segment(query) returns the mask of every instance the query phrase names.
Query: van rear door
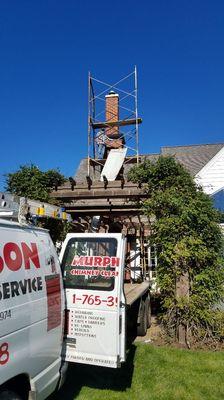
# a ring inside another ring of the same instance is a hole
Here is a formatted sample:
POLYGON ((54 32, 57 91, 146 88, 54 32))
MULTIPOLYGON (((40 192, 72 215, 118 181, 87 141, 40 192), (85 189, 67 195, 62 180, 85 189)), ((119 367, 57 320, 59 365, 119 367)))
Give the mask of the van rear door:
POLYGON ((65 342, 65 357, 67 361, 117 368, 125 358, 125 299, 123 290, 124 258, 124 254, 125 240, 123 234, 89 234, 69 234, 63 246, 60 257, 62 264, 64 283, 66 291, 67 327, 67 334, 65 342))

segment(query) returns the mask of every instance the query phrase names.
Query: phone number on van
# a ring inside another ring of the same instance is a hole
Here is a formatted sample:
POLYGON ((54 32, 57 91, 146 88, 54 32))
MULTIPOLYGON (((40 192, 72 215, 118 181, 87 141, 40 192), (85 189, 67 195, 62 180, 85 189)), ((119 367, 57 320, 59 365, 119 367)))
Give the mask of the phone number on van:
POLYGON ((7 310, 5 311, 1 311, 0 314, 0 321, 7 320, 5 319, 11 318, 11 310, 7 310))

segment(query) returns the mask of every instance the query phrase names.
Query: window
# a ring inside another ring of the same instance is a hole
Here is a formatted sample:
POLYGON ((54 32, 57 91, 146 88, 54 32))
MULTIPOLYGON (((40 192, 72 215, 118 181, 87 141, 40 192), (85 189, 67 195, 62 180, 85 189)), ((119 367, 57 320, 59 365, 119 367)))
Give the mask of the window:
POLYGON ((114 280, 117 273, 118 275, 118 270, 116 267, 118 263, 117 254, 117 240, 114 238, 96 238, 74 238, 70 239, 67 245, 63 259, 62 264, 65 286, 67 288, 97 290, 113 290, 114 286, 114 280))

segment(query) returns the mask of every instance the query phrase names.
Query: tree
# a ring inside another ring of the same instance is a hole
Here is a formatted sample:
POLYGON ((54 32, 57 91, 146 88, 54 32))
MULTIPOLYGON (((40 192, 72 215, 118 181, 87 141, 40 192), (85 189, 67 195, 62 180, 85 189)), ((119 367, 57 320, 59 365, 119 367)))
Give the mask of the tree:
POLYGON ((218 225, 219 219, 219 213, 213 208, 211 199, 197 186, 188 172, 173 157, 161 157, 155 162, 146 161, 129 172, 129 179, 140 184, 144 184, 148 197, 142 204, 143 211, 149 218, 151 222, 151 235, 149 239, 150 243, 157 246, 158 257, 157 278, 161 294, 163 324, 170 336, 188 344, 195 338, 199 340, 204 339, 221 340, 224 336, 223 322, 224 322, 223 314, 215 307, 223 297, 224 278, 223 265, 223 240, 221 230, 218 225))
POLYGON ((45 171, 41 171, 36 165, 30 164, 32 165, 26 165, 20 166, 19 170, 13 173, 6 174, 6 190, 16 195, 21 196, 27 197, 31 199, 43 201, 47 202, 52 201, 49 195, 53 188, 64 183, 66 179, 58 170, 52 169, 45 171))

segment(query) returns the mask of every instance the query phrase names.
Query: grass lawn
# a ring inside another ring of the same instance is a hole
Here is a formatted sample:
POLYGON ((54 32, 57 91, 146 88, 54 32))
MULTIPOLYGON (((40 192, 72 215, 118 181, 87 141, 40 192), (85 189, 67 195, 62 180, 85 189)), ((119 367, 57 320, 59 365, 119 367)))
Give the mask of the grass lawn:
POLYGON ((54 400, 58 399, 71 400, 75 399, 82 400, 111 400, 115 399, 130 400, 220 400, 224 400, 224 352, 189 351, 164 347, 155 347, 151 345, 142 343, 138 343, 131 346, 129 350, 128 361, 119 370, 115 370, 107 368, 86 366, 79 364, 70 365, 67 380, 64 386, 58 394, 54 396, 54 400))

